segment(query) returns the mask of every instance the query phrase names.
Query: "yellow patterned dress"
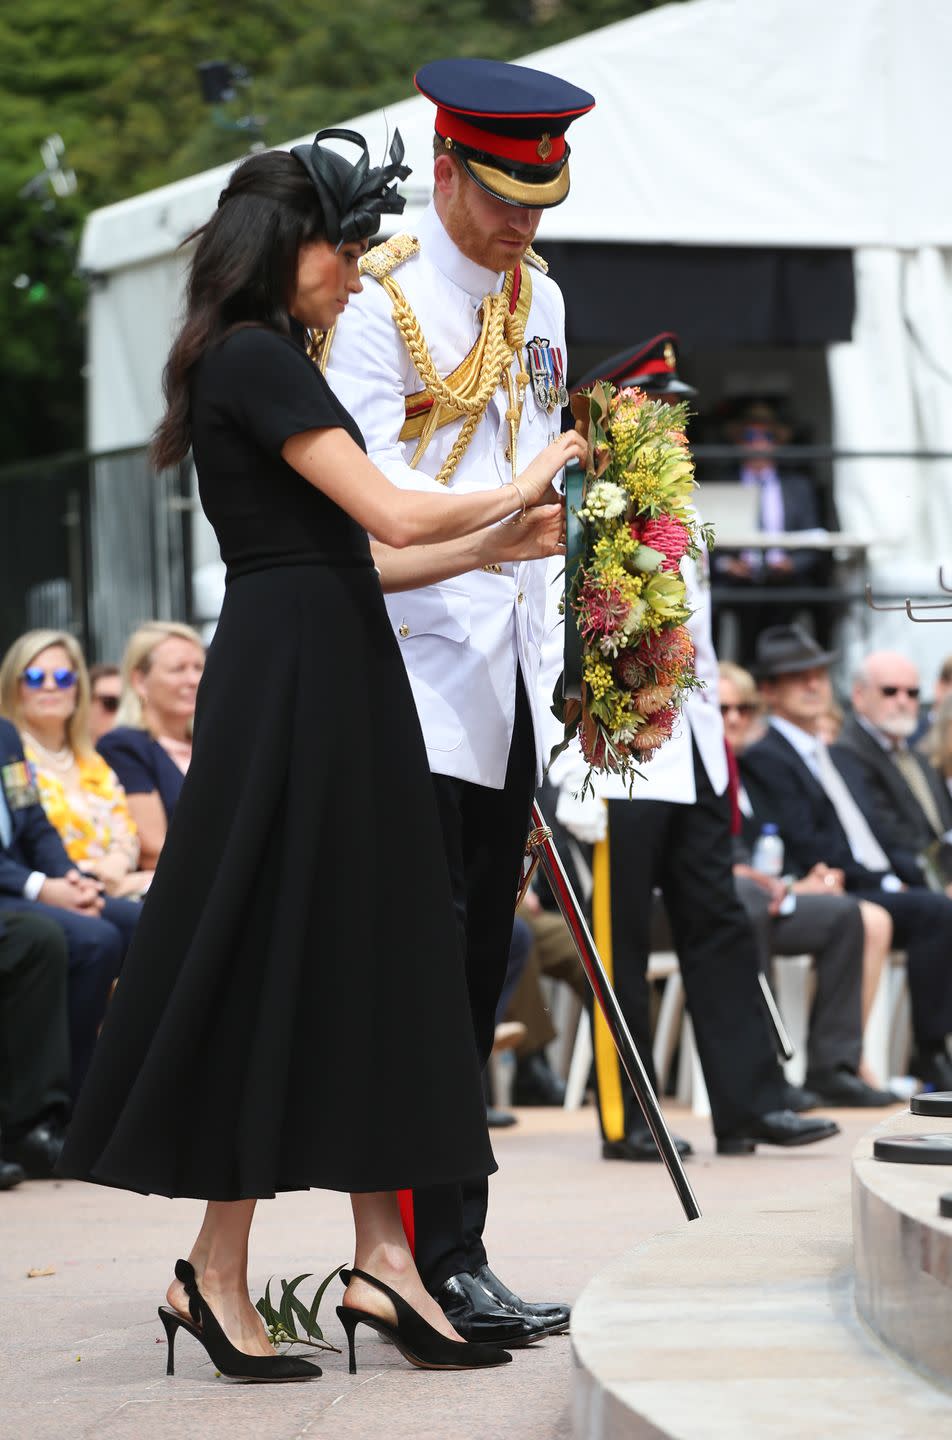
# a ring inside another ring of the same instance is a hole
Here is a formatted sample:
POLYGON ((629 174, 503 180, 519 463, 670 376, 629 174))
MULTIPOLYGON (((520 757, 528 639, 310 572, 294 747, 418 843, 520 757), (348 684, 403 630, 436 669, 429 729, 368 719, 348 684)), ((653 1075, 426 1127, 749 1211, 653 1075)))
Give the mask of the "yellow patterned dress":
POLYGON ((130 816, 125 793, 116 775, 99 755, 77 756, 76 769, 67 779, 42 765, 38 752, 25 741, 25 753, 34 773, 42 804, 48 818, 61 837, 66 850, 73 862, 94 861, 119 852, 127 858, 130 871, 135 869, 140 847, 135 826, 130 816))

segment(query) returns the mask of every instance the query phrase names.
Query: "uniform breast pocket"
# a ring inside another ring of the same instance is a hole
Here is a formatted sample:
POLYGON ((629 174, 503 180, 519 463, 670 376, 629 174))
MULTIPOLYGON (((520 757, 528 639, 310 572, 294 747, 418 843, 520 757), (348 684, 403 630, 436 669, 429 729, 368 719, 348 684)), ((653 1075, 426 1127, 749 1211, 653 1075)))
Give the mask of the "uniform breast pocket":
POLYGON ((467 689, 467 665, 471 628, 471 602, 468 593, 441 587, 394 597, 389 609, 413 691, 427 747, 435 750, 452 751, 461 744, 464 732, 462 713, 467 689))

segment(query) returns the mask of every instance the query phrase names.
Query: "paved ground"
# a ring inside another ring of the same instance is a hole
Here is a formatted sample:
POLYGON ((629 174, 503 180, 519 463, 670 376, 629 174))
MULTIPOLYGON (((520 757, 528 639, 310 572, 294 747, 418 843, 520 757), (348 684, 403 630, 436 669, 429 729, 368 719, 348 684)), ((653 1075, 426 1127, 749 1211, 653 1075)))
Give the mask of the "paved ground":
MULTIPOLYGON (((349 1377, 344 1356, 327 1355, 322 1380, 304 1385, 251 1388, 216 1379, 201 1350, 183 1334, 176 1345, 176 1377, 165 1379, 165 1339, 156 1315, 175 1257, 187 1250, 201 1207, 195 1202, 143 1198, 75 1183, 29 1183, 0 1196, 0 1434, 4 1440, 227 1440, 290 1440, 318 1436, 325 1440, 568 1440, 571 1435, 571 1342, 562 1336, 520 1353, 501 1371, 426 1373, 409 1367, 394 1350, 359 1330, 358 1375, 349 1377), (54 1267, 51 1277, 27 1278, 28 1269, 54 1267)), ((602 1162, 595 1140, 592 1110, 579 1112, 522 1110, 518 1127, 494 1135, 501 1173, 495 1180, 489 1249, 495 1268, 508 1283, 537 1298, 575 1298, 590 1279, 633 1245, 686 1224, 663 1168, 602 1162)), ((671 1121, 698 1149, 689 1171, 704 1214, 716 1216, 801 1204, 842 1182, 853 1144, 884 1112, 841 1112, 844 1135, 818 1146, 786 1153, 763 1150, 753 1157, 715 1158, 708 1124, 671 1106, 671 1121)), ((350 1219, 346 1197, 317 1192, 285 1196, 261 1206, 253 1238, 252 1275, 262 1289, 269 1274, 289 1276, 307 1268, 320 1277, 349 1257, 350 1219)), ((328 1338, 341 1339, 330 1295, 324 1306, 328 1338)))

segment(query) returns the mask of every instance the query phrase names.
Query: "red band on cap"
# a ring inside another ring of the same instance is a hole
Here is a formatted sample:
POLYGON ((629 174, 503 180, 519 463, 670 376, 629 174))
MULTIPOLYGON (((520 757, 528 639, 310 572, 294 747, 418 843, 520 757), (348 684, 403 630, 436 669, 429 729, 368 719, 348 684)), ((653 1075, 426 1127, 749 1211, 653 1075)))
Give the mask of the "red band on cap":
POLYGON ((633 366, 630 362, 621 368, 618 373, 629 373, 636 376, 659 374, 673 374, 674 366, 662 360, 651 360, 639 365, 633 366))
MULTIPOLYGON (((499 158, 521 163, 542 166, 555 165, 565 157, 566 145, 564 135, 548 135, 544 159, 539 153, 543 132, 537 138, 523 139, 498 134, 470 125, 454 112, 438 106, 435 129, 445 139, 450 138, 471 148, 499 158)), ((540 117, 540 124, 544 124, 544 117, 540 117)))

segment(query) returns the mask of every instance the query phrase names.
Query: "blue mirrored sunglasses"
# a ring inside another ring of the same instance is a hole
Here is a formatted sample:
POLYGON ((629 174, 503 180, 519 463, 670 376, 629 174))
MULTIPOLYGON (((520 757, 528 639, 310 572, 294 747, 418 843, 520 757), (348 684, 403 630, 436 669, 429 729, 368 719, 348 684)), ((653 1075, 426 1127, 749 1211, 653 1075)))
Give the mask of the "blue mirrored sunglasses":
POLYGON ((29 666, 23 672, 21 678, 28 688, 35 689, 41 688, 50 673, 57 687, 64 690, 73 687, 76 683, 76 672, 69 668, 61 667, 49 672, 38 666, 29 666))

